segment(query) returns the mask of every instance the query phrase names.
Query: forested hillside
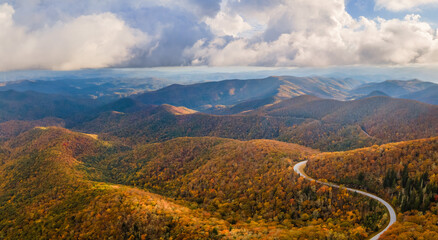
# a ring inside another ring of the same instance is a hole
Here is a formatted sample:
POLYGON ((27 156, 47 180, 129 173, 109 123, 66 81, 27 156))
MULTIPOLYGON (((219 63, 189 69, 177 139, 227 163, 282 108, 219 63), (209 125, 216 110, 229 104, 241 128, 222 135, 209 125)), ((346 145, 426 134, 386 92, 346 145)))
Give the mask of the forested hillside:
POLYGON ((102 0, 0 0, 0 240, 438 240, 438 0, 102 0))
POLYGON ((130 98, 124 98, 107 103, 97 100, 32 92, 18 92, 12 91, 0 92, 0 122, 11 121, 45 121, 42 119, 59 118, 62 126, 72 129, 101 135, 102 138, 132 144, 143 142, 160 142, 179 137, 193 137, 212 136, 244 140, 255 139, 273 139, 300 144, 325 151, 348 150, 378 144, 436 136, 438 132, 438 106, 410 100, 390 98, 385 96, 374 96, 352 101, 342 101, 301 94, 307 93, 323 95, 327 92, 336 93, 335 89, 351 89, 355 83, 333 79, 313 78, 275 77, 257 80, 235 80, 179 86, 174 85, 148 94, 160 96, 163 101, 143 101, 140 95, 130 98), (203 111, 211 114, 198 112, 183 101, 196 102, 196 98, 203 103, 192 105, 199 108, 200 104, 217 101, 213 104, 232 104, 228 106, 218 105, 203 111), (284 84, 275 95, 255 96, 253 92, 266 91, 272 87, 271 81, 278 81, 284 84), (218 92, 233 89, 238 85, 242 91, 225 97, 217 97, 218 92), (177 94, 179 87, 191 89, 192 93, 186 96, 183 90, 177 94), (301 90, 297 92, 292 91, 292 86, 298 86, 301 90), (160 104, 172 99, 174 105, 160 104), (155 105, 147 103, 160 103, 155 105))
MULTIPOLYGON (((93 133, 98 133, 105 139, 117 140, 132 144, 151 142, 159 142, 169 140, 178 137, 188 137, 211 136, 231 138, 244 140, 265 138, 270 139, 277 137, 281 128, 284 127, 283 121, 262 116, 218 116, 199 113, 191 114, 177 114, 167 105, 160 106, 151 106, 142 110, 130 113, 124 113, 111 111, 102 113, 97 118, 74 127, 78 130, 93 133)), ((290 119, 290 123, 299 123, 303 121, 299 119, 295 120, 290 119)))
POLYGON ((5 122, 0 123, 0 143, 18 135, 35 127, 42 127, 55 126, 62 127, 66 126, 64 120, 58 118, 54 118, 48 117, 50 118, 44 118, 39 120, 27 121, 17 120, 13 120, 5 122))
POLYGON ((435 136, 438 132, 438 106, 402 99, 396 99, 378 96, 354 101, 341 101, 326 99, 305 95, 262 107, 256 110, 240 114, 219 116, 199 113, 179 107, 146 105, 136 111, 118 112, 116 106, 112 112, 109 107, 95 118, 77 125, 75 129, 92 133, 98 133, 106 139, 121 139, 124 143, 157 142, 163 141, 178 137, 188 137, 211 136, 245 140, 252 139, 275 139, 287 142, 291 142, 327 151, 345 150, 369 146, 376 144, 435 136))
POLYGON ((11 90, 7 91, 0 91, 0 122, 15 120, 38 120, 49 117, 53 117, 65 119, 72 119, 75 115, 85 113, 94 107, 92 100, 86 99, 70 98, 65 96, 39 93, 30 91, 24 92, 19 92, 11 90))
POLYGON ((392 98, 378 91, 358 100, 346 101, 335 100, 349 98, 348 92, 360 83, 344 80, 316 78, 272 77, 258 80, 235 80, 189 85, 173 85, 160 90, 111 101, 78 97, 76 93, 69 96, 32 92, 0 91, 0 179, 0 239, 82 239, 119 237, 115 239, 365 239, 384 227, 388 220, 386 209, 376 201, 361 195, 307 181, 293 172, 293 165, 301 161, 309 160, 307 171, 311 176, 364 189, 384 198, 397 208, 399 221, 382 237, 389 239, 437 239, 438 203, 438 175, 437 164, 438 106, 412 100, 392 98))
POLYGON ((253 101, 270 98, 280 100, 307 94, 312 94, 319 97, 328 98, 344 99, 348 95, 348 91, 359 85, 362 82, 355 80, 349 80, 318 77, 308 77, 274 76, 262 79, 238 80, 229 80, 214 82, 201 83, 190 85, 181 85, 175 84, 162 89, 137 95, 135 99, 147 104, 168 104, 193 108, 197 110, 205 110, 220 105, 232 106, 247 101, 253 101))
POLYGON ((156 90, 171 84, 168 80, 160 78, 142 77, 131 78, 127 79, 113 76, 109 77, 102 77, 97 74, 93 77, 87 76, 73 76, 66 78, 50 79, 28 80, 9 81, 0 83, 0 91, 4 91, 13 90, 19 92, 23 92, 32 91, 40 93, 49 94, 68 96, 72 96, 82 98, 97 98, 104 101, 115 100, 121 97, 125 97, 139 92, 156 90))
POLYGON ((95 237, 117 236, 121 239, 132 238, 199 239, 212 238, 249 239, 272 238, 363 239, 383 225, 386 220, 383 208, 372 200, 305 181, 293 173, 293 164, 317 152, 306 147, 273 141, 259 140, 247 142, 216 138, 180 138, 163 143, 140 145, 133 148, 98 140, 93 136, 73 132, 60 128, 35 128, 6 142, 0 152, 0 175, 4 180, 0 185, 0 236, 7 239, 46 238, 56 239, 65 238, 85 239, 95 237), (147 190, 164 195, 165 197, 147 192, 147 190))
POLYGON ((222 237, 239 238, 246 236, 257 238, 271 232, 262 233, 255 229, 234 226, 230 232, 230 223, 215 218, 203 211, 194 211, 159 196, 134 188, 89 180, 80 160, 84 157, 97 156, 101 150, 110 147, 109 143, 101 142, 87 135, 74 133, 58 128, 39 128, 26 133, 6 144, 8 152, 0 156, 0 175, 3 180, 0 184, 0 238, 5 239, 88 239, 92 238, 139 239, 175 238, 180 239, 214 239, 222 237))
POLYGON ((438 160, 438 137, 433 138, 388 144, 345 152, 329 153, 323 153, 311 158, 306 170, 311 176, 362 188, 382 196, 400 211, 398 222, 384 235, 384 239, 408 239, 415 238, 434 239, 438 237, 438 230, 436 223, 438 216, 438 170, 437 166, 438 160))

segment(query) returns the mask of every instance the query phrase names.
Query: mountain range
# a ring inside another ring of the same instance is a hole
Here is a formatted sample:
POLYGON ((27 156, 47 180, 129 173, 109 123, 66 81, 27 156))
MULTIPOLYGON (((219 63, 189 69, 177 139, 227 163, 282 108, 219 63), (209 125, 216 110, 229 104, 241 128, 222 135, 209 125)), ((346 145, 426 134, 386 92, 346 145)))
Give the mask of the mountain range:
POLYGON ((74 129, 87 132, 101 133, 103 137, 108 139, 121 138, 129 142, 153 142, 171 139, 175 137, 192 136, 190 137, 212 136, 246 140, 264 138, 292 142, 323 150, 342 150, 373 145, 372 144, 415 139, 434 136, 438 133, 438 106, 421 103, 416 101, 377 96, 353 101, 343 101, 319 98, 314 96, 304 95, 264 106, 251 111, 232 115, 213 115, 192 111, 185 108, 166 105, 144 105, 133 100, 123 100, 131 103, 126 112, 119 108, 111 110, 107 108, 93 119, 76 125, 74 129))
POLYGON ((387 92, 390 96, 395 97, 401 96, 415 92, 421 91, 428 88, 432 86, 436 86, 436 84, 429 82, 423 82, 417 79, 411 80, 388 80, 383 82, 377 83, 372 83, 364 84, 360 86, 352 91, 353 94, 367 94, 373 91, 380 91, 387 92))
POLYGON ((52 85, 47 82, 29 81, 9 83, 0 88, 0 214, 0 239, 325 239, 368 239, 388 224, 388 213, 383 205, 369 197, 308 181, 294 173, 293 167, 298 162, 309 161, 305 172, 314 178, 346 185, 370 192, 391 203, 398 214, 397 221, 380 239, 412 238, 437 239, 438 233, 436 228, 438 200, 437 136, 438 126, 437 84, 415 80, 372 83, 347 79, 277 76, 262 79, 244 80, 230 80, 183 85, 148 80, 130 83, 105 80, 81 81, 69 84, 67 79, 52 85))
POLYGON ((108 103, 122 97, 131 97, 145 104, 168 104, 178 106, 183 106, 212 113, 218 113, 226 107, 231 107, 248 102, 255 104, 259 102, 272 102, 302 95, 312 95, 323 98, 342 100, 352 100, 365 97, 375 91, 379 91, 391 97, 411 99, 437 105, 437 84, 416 79, 410 80, 389 80, 382 82, 368 82, 347 78, 309 77, 275 76, 266 78, 242 80, 238 79, 198 83, 186 85, 176 84, 164 79, 150 78, 123 79, 103 78, 98 77, 81 79, 29 80, 22 80, 0 83, 0 91, 14 90, 20 92, 32 91, 41 93, 85 98, 98 99, 103 103, 108 103))
POLYGON ((340 100, 352 100, 372 96, 379 92, 381 92, 377 95, 385 95, 397 98, 402 98, 415 100, 431 104, 438 104, 437 100, 438 94, 438 85, 434 83, 421 81, 416 79, 412 80, 392 80, 376 83, 365 83, 361 81, 350 79, 340 79, 316 77, 301 77, 282 76, 278 77, 271 77, 263 79, 243 80, 228 80, 216 82, 210 82, 188 85, 181 85, 175 84, 155 91, 143 93, 133 96, 134 99, 146 104, 167 104, 186 107, 215 114, 236 113, 236 109, 249 110, 253 107, 259 107, 263 104, 273 103, 277 101, 303 95, 311 95, 319 97, 340 100))
POLYGON ((280 100, 302 95, 311 94, 319 97, 328 98, 342 99, 346 97, 348 91, 361 84, 362 82, 354 80, 347 80, 316 77, 299 77, 281 76, 279 77, 269 77, 264 79, 242 80, 228 80, 216 82, 209 82, 190 85, 179 85, 175 84, 153 92, 148 92, 134 96, 133 98, 145 104, 168 104, 187 107, 197 110, 205 110, 213 107, 228 106, 250 101, 265 99, 280 100))
MULTIPOLYGON (((156 91, 133 95, 114 101, 103 101, 75 96, 68 96, 27 91, 19 92, 12 90, 0 92, 1 121, 26 120, 40 120, 46 118, 58 118, 63 122, 62 126, 91 133, 97 133, 109 139, 121 138, 131 143, 142 141, 153 142, 168 140, 176 137, 193 136, 191 137, 212 136, 246 140, 264 138, 296 143, 323 150, 344 150, 368 146, 374 144, 414 139, 434 136, 437 132, 437 106, 426 104, 416 101, 388 97, 386 93, 373 91, 369 95, 353 100, 338 100, 333 98, 348 98, 348 92, 364 88, 358 81, 310 78, 282 77, 271 77, 266 79, 252 80, 233 80, 185 85, 172 85, 156 91), (315 95, 332 96, 328 99, 303 94, 311 92, 315 95)), ((432 92, 431 96, 423 95, 432 100, 434 85, 414 80, 403 85, 393 81, 375 84, 393 84, 415 90, 427 87, 424 91, 432 92)), ((372 88, 373 84, 366 84, 367 88, 372 88)), ((405 93, 397 87, 397 93, 405 93)))
POLYGON ((14 90, 20 92, 32 91, 41 93, 68 96, 73 96, 83 98, 87 98, 98 99, 102 101, 112 101, 118 98, 128 96, 139 92, 157 90, 170 84, 169 80, 154 78, 131 78, 127 79, 119 78, 103 78, 99 77, 87 78, 65 78, 49 80, 50 79, 40 80, 21 80, 5 82, 0 83, 0 91, 14 90))
POLYGON ((370 83, 362 85, 349 92, 353 96, 357 95, 362 96, 368 95, 373 92, 378 91, 386 95, 393 97, 409 99, 415 100, 431 104, 438 105, 438 85, 434 83, 428 82, 424 82, 417 79, 403 81, 405 80, 388 80, 383 82, 377 83, 370 83))

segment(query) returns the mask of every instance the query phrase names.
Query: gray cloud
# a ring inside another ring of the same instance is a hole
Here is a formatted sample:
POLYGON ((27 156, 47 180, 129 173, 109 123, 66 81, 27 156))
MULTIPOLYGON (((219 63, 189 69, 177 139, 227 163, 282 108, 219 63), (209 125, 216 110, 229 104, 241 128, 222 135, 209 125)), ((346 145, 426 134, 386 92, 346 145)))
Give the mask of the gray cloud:
MULTIPOLYGON (((232 65, 276 66, 323 66, 361 64, 387 64, 432 63, 438 62, 438 47, 437 32, 428 23, 422 22, 418 15, 409 15, 404 19, 354 19, 346 12, 344 0, 331 0, 327 1, 311 0, 162 0, 102 0, 98 1, 80 0, 0 0, 0 6, 8 6, 15 12, 12 14, 3 8, 3 18, 0 12, 0 25, 7 30, 0 34, 0 55, 9 56, 12 50, 16 51, 11 60, 3 63, 2 70, 32 68, 65 69, 107 67, 141 67, 199 65, 227 66, 232 65), (92 32, 91 27, 100 30, 92 32)), ((394 7, 397 1, 385 0, 376 0, 378 7, 394 7)), ((401 2, 405 8, 419 5, 412 1, 407 0, 401 2)), ((422 4, 436 1, 434 0, 421 0, 422 4)))
POLYGON ((213 17, 220 11, 221 6, 221 0, 189 0, 189 2, 191 2, 201 14, 202 15, 213 17))
MULTIPOLYGON (((8 1, 15 11, 13 18, 16 26, 25 26, 29 32, 36 31, 55 25, 61 22, 68 22, 81 16, 100 14, 111 12, 130 27, 139 30, 149 37, 144 44, 135 44, 128 59, 124 58, 119 62, 109 62, 104 66, 130 66, 134 67, 155 66, 172 66, 190 63, 187 59, 184 59, 182 53, 185 49, 190 47, 200 39, 209 39, 214 38, 209 28, 201 19, 210 16, 214 17, 220 9, 220 0, 203 0, 165 1, 105 0, 99 1, 77 0, 15 0, 8 1)), ((35 64, 36 68, 41 65, 46 68, 45 64, 35 64)))
POLYGON ((153 49, 136 49, 135 57, 128 62, 123 66, 143 67, 141 66, 177 66, 191 63, 184 58, 182 54, 185 49, 194 45, 198 40, 203 38, 212 39, 213 36, 206 24, 198 22, 192 14, 185 12, 180 12, 162 7, 153 7, 140 10, 142 14, 135 15, 135 20, 131 15, 129 22, 135 22, 135 26, 153 36, 155 36, 152 42, 153 49), (152 24, 141 24, 143 23, 154 23, 152 24))

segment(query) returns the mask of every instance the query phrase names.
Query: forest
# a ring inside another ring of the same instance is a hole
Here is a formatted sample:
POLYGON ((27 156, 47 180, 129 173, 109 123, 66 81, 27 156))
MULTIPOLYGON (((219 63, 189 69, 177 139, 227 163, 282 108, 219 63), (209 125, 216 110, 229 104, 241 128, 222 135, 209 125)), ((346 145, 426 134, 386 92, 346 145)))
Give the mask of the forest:
POLYGON ((28 131, 6 142, 1 155, 0 176, 5 180, 0 185, 0 228, 1 238, 12 239, 34 238, 49 239, 102 237, 117 236, 121 239, 200 239, 211 238, 248 239, 267 238, 290 239, 364 239, 385 224, 387 218, 384 208, 376 202, 361 196, 309 182, 293 174, 292 165, 318 152, 306 147, 269 140, 242 141, 217 138, 181 138, 161 143, 141 145, 134 148, 96 139, 96 136, 73 132, 62 128, 50 127, 39 127, 28 131))
POLYGON ((328 153, 322 153, 310 158, 306 171, 312 176, 322 179, 364 189, 383 197, 395 207, 399 213, 398 220, 383 237, 383 239, 436 239, 438 235, 438 228, 436 224, 438 219, 438 137, 424 139, 388 144, 344 152, 328 153), (415 230, 411 232, 405 232, 407 228, 415 230))
POLYGON ((438 240, 438 0, 25 0, 0 0, 0 240, 328 240, 438 240))
POLYGON ((384 198, 398 210, 398 221, 382 238, 392 239, 400 237, 432 239, 436 238, 438 175, 436 166, 437 158, 437 111, 436 106, 410 100, 376 96, 349 101, 342 101, 305 95, 289 99, 269 98, 244 101, 232 106, 218 106, 202 113, 182 106, 146 104, 133 97, 95 105, 99 100, 65 98, 41 93, 20 93, 9 90, 0 100, 0 115, 0 177, 5 180, 0 183, 0 238, 11 239, 50 239, 63 238, 72 239, 107 238, 116 235, 123 239, 366 239, 385 227, 389 219, 386 209, 374 200, 339 189, 323 186, 300 178, 293 170, 293 166, 300 161, 309 160, 307 172, 311 176, 366 190, 384 198), (32 109, 29 104, 42 98, 42 105, 32 109))

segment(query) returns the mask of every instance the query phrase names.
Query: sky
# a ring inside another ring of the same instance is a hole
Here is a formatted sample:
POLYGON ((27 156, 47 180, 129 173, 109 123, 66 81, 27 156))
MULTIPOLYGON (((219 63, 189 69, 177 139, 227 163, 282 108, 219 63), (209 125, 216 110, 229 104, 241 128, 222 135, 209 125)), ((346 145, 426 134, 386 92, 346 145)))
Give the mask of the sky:
POLYGON ((179 66, 207 66, 222 67, 237 66, 313 68, 352 66, 408 66, 417 65, 438 66, 438 0, 261 0, 101 0, 97 1, 81 0, 0 0, 0 71, 40 69, 55 70, 71 70, 95 68, 141 68, 179 66))

